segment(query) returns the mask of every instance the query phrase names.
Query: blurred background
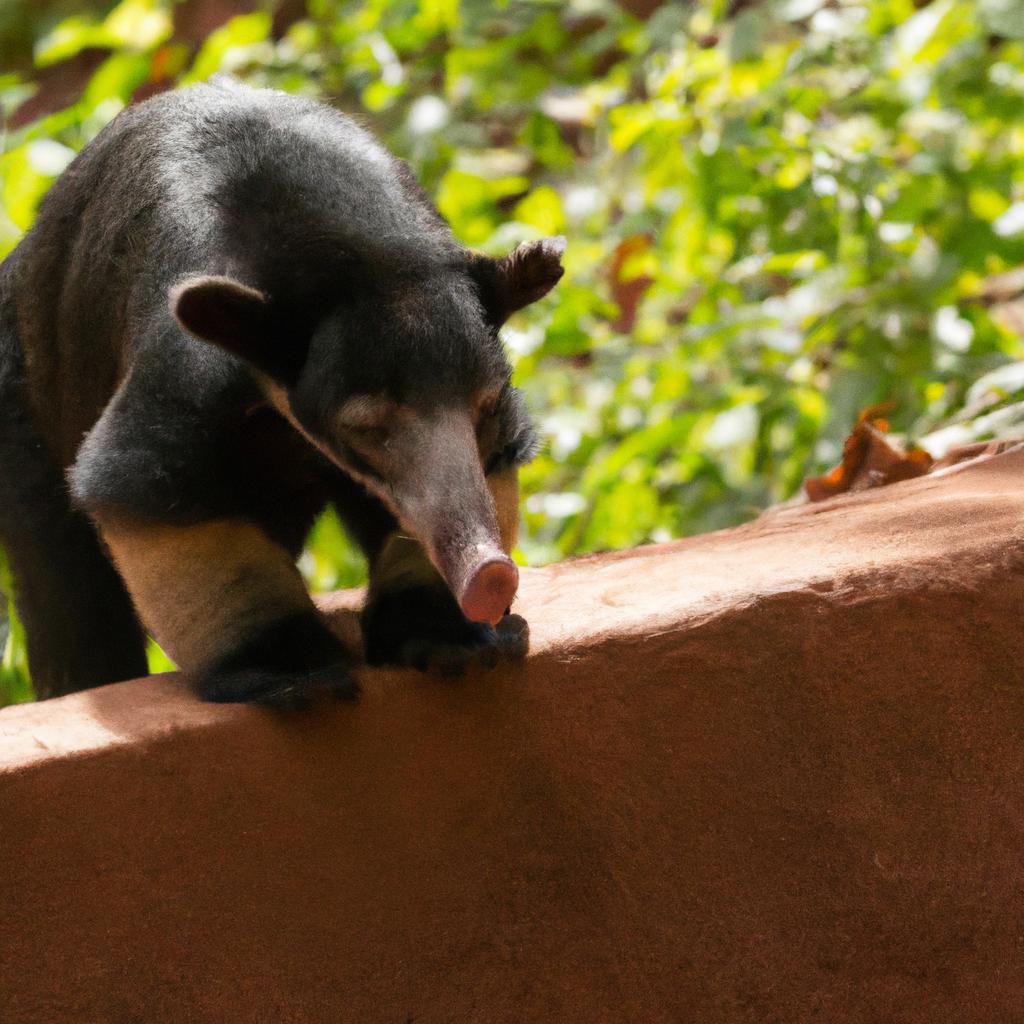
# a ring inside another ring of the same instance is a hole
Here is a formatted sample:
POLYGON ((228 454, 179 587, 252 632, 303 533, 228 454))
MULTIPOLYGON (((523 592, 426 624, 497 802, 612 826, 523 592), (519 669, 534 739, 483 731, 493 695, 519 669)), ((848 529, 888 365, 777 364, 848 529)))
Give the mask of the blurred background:
MULTIPOLYGON (((41 196, 78 151, 125 105, 225 70, 255 85, 319 96, 357 117, 412 166, 462 242, 498 254, 526 239, 561 233, 569 237, 565 278, 552 296, 512 320, 504 335, 545 445, 523 474, 525 530, 519 558, 536 565, 571 554, 658 541, 736 524, 797 493, 804 478, 835 463, 860 409, 890 400, 893 428, 937 455, 953 444, 1024 430, 1024 0, 719 0, 685 3, 650 0, 282 0, 278 4, 231 0, 0 0, 0 98, 4 127, 0 172, 0 256, 30 227, 41 196)), ((329 515, 315 530, 301 567, 317 590, 358 584, 366 569, 329 515)), ((0 703, 31 696, 16 621, 0 610, 0 703)))

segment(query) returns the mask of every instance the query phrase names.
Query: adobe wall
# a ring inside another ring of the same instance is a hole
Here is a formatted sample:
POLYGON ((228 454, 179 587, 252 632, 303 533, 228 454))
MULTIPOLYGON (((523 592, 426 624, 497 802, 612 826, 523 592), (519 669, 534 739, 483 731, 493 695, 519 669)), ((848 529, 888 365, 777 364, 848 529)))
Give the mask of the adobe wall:
MULTIPOLYGON (((6 1024, 169 1022, 472 1024, 595 1022, 1008 1022, 1024 1020, 1024 634, 1024 450, 1018 449, 914 481, 769 515, 738 530, 525 572, 520 610, 532 624, 532 653, 525 663, 453 682, 396 672, 363 672, 364 700, 289 717, 248 707, 200 705, 174 675, 125 683, 59 700, 0 711, 0 1019, 6 1024)), ((331 604, 349 628, 342 597, 331 604)))

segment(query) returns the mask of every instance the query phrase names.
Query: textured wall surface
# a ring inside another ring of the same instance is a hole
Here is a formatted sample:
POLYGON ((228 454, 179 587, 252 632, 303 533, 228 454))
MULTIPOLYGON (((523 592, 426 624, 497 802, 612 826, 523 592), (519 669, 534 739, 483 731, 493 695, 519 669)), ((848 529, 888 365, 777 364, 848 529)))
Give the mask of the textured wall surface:
MULTIPOLYGON (((519 609, 531 622, 533 651, 526 662, 452 682, 407 673, 363 672, 363 702, 286 716, 247 707, 200 705, 176 676, 142 680, 0 713, 0 1019, 6 1024, 205 1022, 364 1024, 674 1022, 1010 1022, 1024 1020, 1024 451, 1017 449, 899 485, 771 514, 738 530, 526 572, 519 609)), ((333 602, 341 628, 352 627, 342 599, 333 602)))

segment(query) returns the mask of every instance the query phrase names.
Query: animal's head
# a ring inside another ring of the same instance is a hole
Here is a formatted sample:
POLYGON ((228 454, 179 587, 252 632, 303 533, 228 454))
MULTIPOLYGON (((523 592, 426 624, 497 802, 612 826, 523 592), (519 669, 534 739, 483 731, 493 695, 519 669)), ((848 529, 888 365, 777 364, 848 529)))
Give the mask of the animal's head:
POLYGON ((342 297, 304 319, 291 301, 223 276, 190 277, 170 293, 171 308, 179 324, 195 337, 218 345, 254 366, 271 401, 316 447, 388 505, 405 530, 418 538, 470 619, 496 623, 514 598, 519 573, 508 556, 487 476, 498 466, 514 467, 532 455, 533 435, 519 396, 509 383, 510 368, 497 332, 510 314, 545 295, 562 276, 563 238, 524 244, 502 260, 473 254, 424 265, 396 266, 387 274, 355 273, 342 297))

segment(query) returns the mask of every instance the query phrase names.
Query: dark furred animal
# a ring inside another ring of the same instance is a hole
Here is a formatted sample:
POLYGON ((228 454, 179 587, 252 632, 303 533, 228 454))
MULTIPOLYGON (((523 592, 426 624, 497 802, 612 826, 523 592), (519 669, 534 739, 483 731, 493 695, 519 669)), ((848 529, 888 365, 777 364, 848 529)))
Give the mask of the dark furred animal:
POLYGON ((434 656, 488 652, 518 583, 509 555, 517 519, 516 467, 532 455, 533 435, 497 335, 508 314, 545 294, 560 278, 561 238, 528 244, 498 261, 461 247, 408 171, 347 117, 315 102, 222 80, 161 96, 121 113, 76 159, 48 193, 34 227, 0 269, 0 537, 14 571, 36 693, 48 696, 145 673, 143 622, 209 700, 287 700, 324 683, 343 696, 356 694, 349 656, 318 616, 293 562, 316 516, 330 502, 369 558, 371 581, 362 623, 369 661, 424 665, 434 656))

